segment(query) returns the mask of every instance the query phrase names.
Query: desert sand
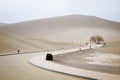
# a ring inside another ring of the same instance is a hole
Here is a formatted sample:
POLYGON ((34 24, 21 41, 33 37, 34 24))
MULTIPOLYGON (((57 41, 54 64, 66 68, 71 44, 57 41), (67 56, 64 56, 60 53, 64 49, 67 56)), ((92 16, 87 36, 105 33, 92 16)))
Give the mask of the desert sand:
POLYGON ((16 50, 20 49, 22 52, 35 51, 42 51, 60 49, 61 47, 65 47, 72 46, 78 44, 80 45, 81 44, 85 42, 88 42, 90 37, 94 35, 100 35, 104 38, 106 42, 111 41, 109 42, 115 41, 119 41, 120 39, 120 23, 107 20, 106 20, 92 16, 78 15, 68 15, 70 16, 65 16, 50 18, 35 20, 28 21, 17 23, 11 24, 5 25, 7 26, 0 27, 0 35, 1 39, 0 40, 0 44, 3 46, 0 46, 1 53, 14 52, 15 54, 16 50))
POLYGON ((68 75, 63 74, 49 71, 35 67, 29 64, 28 61, 31 57, 39 55, 38 53, 33 53, 35 54, 22 54, 18 55, 4 56, 0 57, 0 79, 3 80, 59 80, 57 79, 62 80, 86 80, 88 79, 84 79, 79 77, 75 77, 68 75))
POLYGON ((13 34, 11 35, 19 36, 24 38, 41 39, 48 40, 48 41, 65 42, 80 42, 80 40, 83 41, 88 41, 91 36, 96 35, 100 35, 104 37, 106 41, 116 40, 120 39, 120 35, 119 37, 120 31, 120 23, 118 22, 117 22, 106 20, 92 16, 76 15, 71 15, 67 16, 58 17, 42 19, 27 21, 19 23, 10 24, 0 28, 0 30, 8 34, 13 34))
POLYGON ((63 53, 63 55, 59 55, 55 56, 55 63, 61 64, 63 65, 67 65, 75 67, 80 68, 91 70, 103 72, 113 74, 120 74, 120 41, 117 41, 113 42, 108 42, 105 46, 98 48, 90 50, 80 51, 76 52, 68 53, 64 55, 63 53))
POLYGON ((35 20, 28 21, 17 23, 5 25, 1 27, 0 28, 0 44, 3 46, 0 46, 0 53, 10 53, 8 52, 16 53, 17 50, 20 49, 22 53, 23 52, 28 52, 52 50, 59 49, 63 47, 75 46, 76 44, 80 45, 81 43, 88 42, 90 37, 94 35, 100 35, 104 38, 106 42, 119 41, 120 39, 120 23, 118 22, 117 22, 106 20, 92 16, 76 15, 68 15, 70 16, 66 16, 50 18, 35 20))
POLYGON ((6 23, 0 23, 0 27, 7 25, 6 23))
MULTIPOLYGON (((107 44, 104 48, 96 49, 96 51, 103 52, 109 52, 119 54, 120 47, 118 44, 120 40, 120 23, 112 21, 106 20, 92 16, 76 15, 68 15, 70 16, 66 16, 50 18, 35 20, 28 21, 17 23, 5 25, 0 27, 0 54, 4 55, 5 54, 17 54, 17 50, 20 50, 21 53, 34 52, 48 51, 55 50, 59 49, 70 48, 82 45, 82 43, 88 42, 90 37, 94 35, 100 35, 104 37, 105 41, 107 44), (113 44, 108 44, 109 41, 113 44)), ((81 78, 69 76, 67 75, 56 73, 37 68, 27 63, 27 59, 28 60, 32 57, 38 54, 20 54, 20 55, 0 56, 0 79, 5 80, 16 80, 20 79, 25 80, 29 79, 30 80, 34 80, 32 79, 38 80, 42 79, 43 80, 58 80, 56 79, 63 80, 81 80, 81 78)))
POLYGON ((74 52, 63 54, 55 55, 54 57, 54 61, 55 63, 65 65, 74 67, 82 69, 97 71, 102 72, 113 74, 120 74, 120 55, 117 55, 113 53, 114 54, 110 53, 107 53, 95 52, 95 50, 83 50, 85 51, 80 51, 74 52))
POLYGON ((11 53, 16 54, 18 49, 19 50, 20 50, 21 53, 32 52, 44 51, 48 51, 55 50, 63 48, 61 47, 68 48, 74 46, 78 46, 75 44, 70 43, 58 42, 54 42, 48 41, 41 39, 33 39, 23 38, 15 36, 13 36, 6 34, 2 32, 0 32, 0 46, 1 44, 0 49, 0 54, 9 54, 11 53))
POLYGON ((120 56, 120 41, 117 41, 113 42, 108 42, 106 46, 96 49, 96 51, 100 52, 109 53, 119 54, 120 56))

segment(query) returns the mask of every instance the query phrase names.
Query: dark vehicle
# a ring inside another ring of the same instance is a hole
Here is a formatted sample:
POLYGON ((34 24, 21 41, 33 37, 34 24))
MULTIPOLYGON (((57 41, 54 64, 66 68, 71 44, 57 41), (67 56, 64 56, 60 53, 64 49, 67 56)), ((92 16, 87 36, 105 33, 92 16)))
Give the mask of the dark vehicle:
POLYGON ((52 62, 53 58, 53 55, 49 53, 47 53, 46 58, 46 60, 51 60, 52 62))

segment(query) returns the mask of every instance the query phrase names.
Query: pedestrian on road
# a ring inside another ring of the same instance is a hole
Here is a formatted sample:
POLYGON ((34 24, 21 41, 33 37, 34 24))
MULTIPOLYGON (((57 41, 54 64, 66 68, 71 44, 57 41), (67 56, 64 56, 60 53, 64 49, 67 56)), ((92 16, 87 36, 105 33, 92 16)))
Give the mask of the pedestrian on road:
POLYGON ((20 50, 17 50, 18 53, 20 53, 20 50))

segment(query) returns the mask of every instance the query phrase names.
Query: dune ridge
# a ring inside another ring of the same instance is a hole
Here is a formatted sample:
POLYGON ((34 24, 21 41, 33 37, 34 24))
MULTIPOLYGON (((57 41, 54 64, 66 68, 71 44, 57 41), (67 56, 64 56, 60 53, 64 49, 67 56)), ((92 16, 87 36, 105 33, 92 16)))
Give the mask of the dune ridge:
POLYGON ((104 37, 105 39, 105 41, 120 41, 120 23, 118 22, 117 22, 106 20, 92 16, 78 15, 67 15, 69 16, 64 16, 58 17, 41 19, 28 21, 18 23, 10 24, 0 27, 0 44, 2 45, 0 49, 0 51, 4 52, 5 51, 12 51, 20 49, 24 51, 37 51, 52 50, 59 49, 64 46, 73 46, 73 42, 77 44, 79 44, 83 42, 88 42, 90 37, 94 35, 100 35, 104 37))
POLYGON ((0 32, 0 46, 1 44, 0 49, 0 54, 5 53, 17 53, 17 50, 21 50, 19 51, 23 53, 25 52, 29 52, 44 51, 48 51, 52 50, 61 49, 62 47, 66 47, 71 45, 71 46, 75 44, 67 43, 62 43, 52 42, 40 39, 36 40, 37 39, 33 40, 35 39, 29 39, 25 38, 27 39, 24 38, 13 36, 0 32))

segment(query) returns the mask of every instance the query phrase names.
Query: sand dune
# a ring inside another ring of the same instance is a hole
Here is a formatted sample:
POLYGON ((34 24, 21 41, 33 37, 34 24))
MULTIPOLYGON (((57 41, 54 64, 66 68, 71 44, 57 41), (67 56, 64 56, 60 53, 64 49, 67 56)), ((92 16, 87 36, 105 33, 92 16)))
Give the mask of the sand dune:
MULTIPOLYGON (((114 53, 116 49, 116 53, 120 53, 118 45, 117 45, 120 40, 120 23, 106 20, 98 18, 93 16, 75 15, 69 15, 71 16, 66 16, 51 18, 42 19, 38 20, 27 21, 19 23, 10 24, 6 25, 0 27, 0 54, 11 53, 16 53, 18 49, 22 52, 27 52, 42 51, 46 51, 59 49, 74 46, 79 46, 79 44, 77 45, 70 42, 74 42, 79 43, 82 41, 88 41, 90 36, 95 35, 100 35, 104 37, 106 41, 119 41, 114 43, 116 44, 115 46, 113 42, 112 45, 110 45, 114 47, 108 47, 110 46, 109 44, 107 45, 109 46, 98 49, 95 50, 99 51, 108 52, 111 48, 111 52, 114 53)), ((1 56, 0 59, 0 67, 1 74, 0 76, 2 80, 8 80, 8 79, 12 80, 16 80, 20 79, 25 80, 29 79, 30 80, 36 79, 37 80, 41 80, 39 79, 45 80, 49 79, 50 80, 54 80, 58 79, 63 80, 83 80, 85 79, 70 76, 57 73, 57 74, 52 72, 46 71, 32 66, 27 63, 27 60, 34 56, 40 55, 38 53, 36 54, 29 54, 19 55, 5 56, 1 56), (32 70, 32 74, 31 72, 32 70)))
POLYGON ((25 42, 21 42, 23 41, 15 37, 12 37, 3 33, 0 33, 0 45, 1 43, 0 49, 0 53, 5 52, 11 52, 12 51, 13 52, 19 50, 17 49, 25 50, 30 49, 28 50, 32 49, 36 49, 34 47, 29 45, 25 44, 25 42))
POLYGON ((84 42, 88 41, 91 36, 96 35, 100 35, 104 37, 105 39, 105 41, 120 41, 120 23, 106 20, 92 16, 76 15, 68 15, 70 16, 65 16, 59 17, 49 18, 37 20, 27 21, 19 23, 10 24, 0 27, 0 43, 2 46, 0 47, 0 51, 1 53, 5 51, 6 52, 11 52, 9 51, 17 52, 15 51, 19 49, 22 50, 23 52, 30 51, 40 51, 53 50, 61 48, 63 46, 74 45, 70 42, 80 43, 81 41, 84 42))
POLYGON ((0 46, 1 44, 0 49, 0 53, 8 53, 12 52, 13 53, 17 53, 17 50, 19 50, 23 53, 24 52, 30 52, 33 51, 31 52, 36 51, 46 51, 58 49, 61 49, 63 47, 72 46, 75 44, 69 43, 62 43, 52 42, 40 39, 27 39, 19 37, 13 36, 0 32, 0 46))
POLYGON ((69 41, 76 40, 76 41, 81 39, 84 40, 88 40, 89 37, 96 34, 104 36, 107 39, 105 40, 109 40, 109 38, 113 37, 115 37, 111 39, 120 39, 119 35, 120 33, 120 23, 106 20, 92 16, 76 15, 68 15, 70 16, 66 16, 51 18, 49 18, 37 20, 27 21, 19 23, 11 24, 1 28, 0 30, 4 31, 4 32, 13 34, 17 36, 20 36, 26 38, 41 38, 46 40, 57 41, 69 41))
POLYGON ((8 25, 5 23, 0 23, 0 27, 3 26, 8 25))

